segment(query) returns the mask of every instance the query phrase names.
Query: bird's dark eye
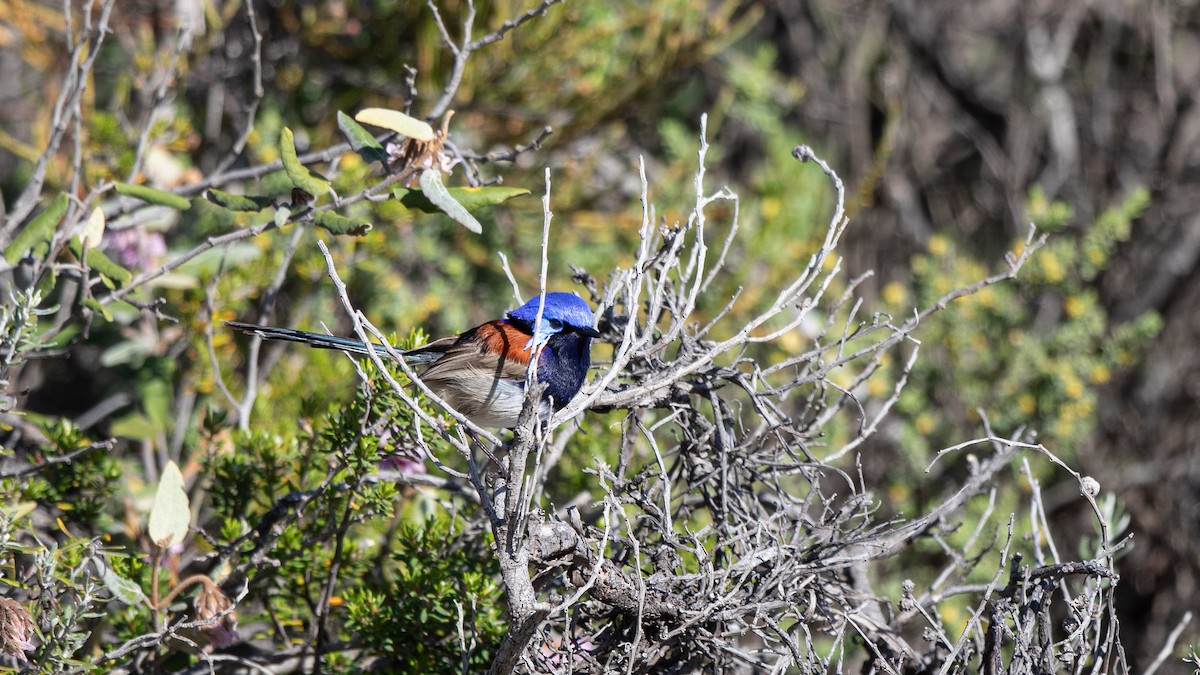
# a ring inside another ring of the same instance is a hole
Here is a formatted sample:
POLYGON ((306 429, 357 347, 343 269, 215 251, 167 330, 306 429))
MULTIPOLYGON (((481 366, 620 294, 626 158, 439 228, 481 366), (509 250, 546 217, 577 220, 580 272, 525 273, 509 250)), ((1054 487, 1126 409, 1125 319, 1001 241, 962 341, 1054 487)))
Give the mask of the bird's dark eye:
POLYGON ((549 319, 548 323, 551 328, 555 330, 561 330, 563 327, 563 321, 556 319, 549 319))

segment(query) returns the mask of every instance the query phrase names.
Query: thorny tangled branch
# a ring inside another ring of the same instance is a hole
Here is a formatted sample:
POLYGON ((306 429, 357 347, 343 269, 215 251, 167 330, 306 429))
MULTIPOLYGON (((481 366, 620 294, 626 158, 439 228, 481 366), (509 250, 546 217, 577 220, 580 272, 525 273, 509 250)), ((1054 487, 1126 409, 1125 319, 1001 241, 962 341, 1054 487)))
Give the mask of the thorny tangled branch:
MULTIPOLYGON (((703 121, 695 205, 686 223, 668 227, 657 222, 643 168, 643 218, 637 262, 599 282, 581 270, 576 276, 600 305, 601 327, 614 355, 580 396, 551 420, 531 419, 517 429, 499 473, 472 472, 472 481, 490 518, 512 622, 492 672, 738 672, 827 672, 857 664, 866 672, 1126 672, 1113 609, 1114 554, 1126 541, 1113 541, 1106 514, 1094 500, 1094 480, 1073 473, 1102 533, 1091 559, 1062 560, 1039 509, 1041 495, 1030 471, 1035 551, 1023 554, 1014 530, 1019 514, 996 519, 996 496, 1005 487, 998 476, 1024 449, 1071 470, 1041 445, 994 434, 947 449, 944 456, 975 445, 989 452, 939 505, 913 518, 884 520, 871 487, 845 461, 871 462, 866 444, 900 394, 920 344, 913 334, 922 319, 959 297, 1014 277, 1045 240, 1031 229, 1021 253, 1008 259, 1005 271, 953 292, 902 322, 881 314, 863 318, 853 279, 837 297, 830 296, 841 266, 835 250, 848 225, 839 177, 804 146, 795 149, 797 159, 818 164, 834 184, 838 204, 819 248, 763 313, 734 327, 722 321, 739 297, 722 299, 719 312, 698 312, 715 277, 738 273, 725 264, 738 233, 737 196, 726 189, 706 192, 703 121), (547 478, 588 410, 622 410, 618 466, 596 459, 592 473, 603 498, 589 508, 552 511, 544 492, 547 478), (935 541, 946 551, 946 566, 936 581, 920 589, 910 579, 890 594, 875 589, 876 579, 921 540, 935 541), (893 393, 883 402, 860 402, 861 385, 881 369, 886 353, 909 348, 893 393), (810 330, 808 351, 765 362, 763 347, 802 327, 810 330), (705 211, 715 202, 732 202, 732 219, 714 256, 709 248, 713 230, 705 211), (941 614, 949 607, 969 607, 966 626, 954 626, 941 614), (838 437, 838 413, 853 419, 854 432, 838 437), (840 369, 851 374, 849 385, 836 385, 831 374, 840 369), (953 545, 951 533, 969 524, 970 537, 953 545)), ((472 457, 464 438, 459 451, 472 457)))

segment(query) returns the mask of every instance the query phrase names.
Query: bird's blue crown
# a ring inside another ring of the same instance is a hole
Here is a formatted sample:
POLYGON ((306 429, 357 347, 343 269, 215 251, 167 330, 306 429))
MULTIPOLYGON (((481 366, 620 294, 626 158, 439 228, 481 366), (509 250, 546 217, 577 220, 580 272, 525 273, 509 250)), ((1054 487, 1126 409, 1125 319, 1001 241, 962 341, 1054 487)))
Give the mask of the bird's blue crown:
MULTIPOLYGON (((543 344, 551 336, 568 328, 592 332, 593 314, 586 301, 570 293, 562 292, 550 292, 545 294, 545 299, 541 323, 535 332, 536 338, 534 342, 538 345, 543 344)), ((539 296, 535 296, 520 307, 508 313, 507 317, 511 320, 525 322, 531 325, 536 321, 539 307, 539 296)))
MULTIPOLYGON (((592 311, 586 302, 574 294, 563 292, 550 292, 545 294, 545 301, 542 315, 543 321, 557 321, 575 328, 591 328, 593 321, 592 311)), ((539 307, 539 297, 535 296, 517 309, 507 313, 509 319, 532 323, 536 320, 539 307)))

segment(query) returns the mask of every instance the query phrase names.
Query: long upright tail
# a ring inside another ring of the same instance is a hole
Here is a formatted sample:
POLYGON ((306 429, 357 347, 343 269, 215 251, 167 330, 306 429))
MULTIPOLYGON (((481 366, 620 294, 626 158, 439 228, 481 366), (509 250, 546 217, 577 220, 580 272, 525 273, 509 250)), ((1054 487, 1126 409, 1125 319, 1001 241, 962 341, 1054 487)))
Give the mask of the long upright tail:
POLYGON ((355 354, 367 355, 371 349, 381 356, 388 356, 385 346, 378 344, 367 345, 356 339, 333 336, 285 328, 231 321, 225 321, 226 325, 239 331, 257 336, 267 340, 278 340, 295 342, 318 348, 339 350, 355 354))

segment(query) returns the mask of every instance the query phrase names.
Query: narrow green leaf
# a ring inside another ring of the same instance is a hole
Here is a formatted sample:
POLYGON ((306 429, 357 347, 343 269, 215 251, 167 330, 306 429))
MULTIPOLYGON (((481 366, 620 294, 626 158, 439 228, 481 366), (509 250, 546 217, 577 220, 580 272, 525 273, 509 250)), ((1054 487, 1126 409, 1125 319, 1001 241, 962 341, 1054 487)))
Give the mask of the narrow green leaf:
POLYGON ((190 521, 190 509, 182 475, 175 461, 170 461, 164 468, 149 517, 148 530, 152 542, 164 549, 175 543, 182 542, 187 534, 190 521))
MULTIPOLYGON (((104 253, 97 249, 88 249, 86 259, 88 266, 94 271, 111 279, 119 285, 123 285, 132 280, 133 276, 131 272, 110 259, 104 253)), ((69 248, 75 256, 82 260, 84 258, 82 242, 77 235, 69 241, 69 248)))
POLYGON ((22 502, 11 502, 6 504, 0 505, 0 514, 12 521, 16 521, 21 519, 33 512, 38 507, 38 503, 33 501, 26 501, 22 502))
POLYGON ((335 235, 349 234, 356 236, 363 236, 372 229, 372 224, 368 222, 355 221, 332 212, 324 211, 313 216, 315 224, 335 235))
POLYGON ((184 197, 143 185, 137 185, 120 182, 115 182, 115 189, 120 194, 136 198, 151 203, 170 207, 179 210, 185 210, 191 207, 190 201, 184 197))
POLYGON ((238 195, 210 188, 205 194, 208 200, 227 209, 242 212, 257 212, 273 204, 273 198, 260 196, 238 195))
MULTIPOLYGON (((496 205, 513 198, 530 194, 528 189, 498 186, 454 188, 446 189, 452 198, 472 213, 496 205)), ((442 211, 427 198, 422 190, 401 187, 394 190, 393 194, 402 205, 409 209, 430 213, 441 213, 442 211)))
POLYGON ((282 161, 286 172, 293 185, 302 189, 314 196, 324 195, 330 191, 331 187, 329 182, 306 167, 299 161, 294 142, 294 135, 290 128, 284 127, 282 131, 279 146, 282 161))
POLYGON ((104 305, 91 296, 83 298, 82 303, 85 306, 102 315, 106 321, 111 322, 113 321, 113 316, 107 306, 104 305))
POLYGON ((69 197, 64 193, 60 193, 39 214, 29 221, 25 225, 16 235, 5 250, 4 255, 5 261, 11 265, 16 264, 31 249, 40 244, 50 241, 57 227, 65 215, 69 204, 69 197))
POLYGON ((354 119, 361 123, 387 129, 416 140, 427 142, 435 139, 435 133, 432 127, 427 123, 395 110, 380 108, 367 108, 358 112, 354 119))
POLYGON ((381 161, 386 158, 386 152, 376 139, 353 119, 339 110, 337 118, 339 128, 353 149, 365 160, 369 162, 376 161, 381 161))
POLYGON ((472 232, 478 234, 482 233, 482 226, 476 218, 462 205, 451 196, 441 180, 441 173, 439 169, 433 168, 422 171, 419 181, 425 196, 452 219, 463 225, 472 232))

